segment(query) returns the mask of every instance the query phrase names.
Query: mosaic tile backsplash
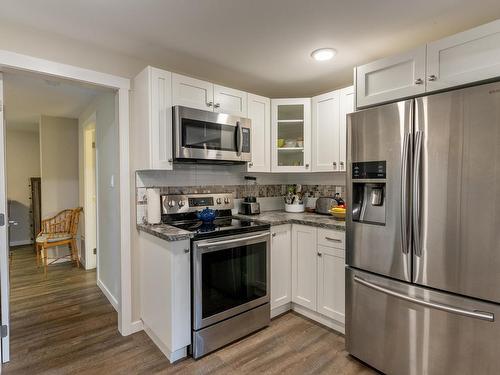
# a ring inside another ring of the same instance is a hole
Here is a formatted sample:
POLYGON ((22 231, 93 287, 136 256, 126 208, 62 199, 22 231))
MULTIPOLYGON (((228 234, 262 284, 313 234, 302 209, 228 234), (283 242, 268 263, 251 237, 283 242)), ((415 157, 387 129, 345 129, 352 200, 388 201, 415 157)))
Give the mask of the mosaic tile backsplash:
MULTIPOLYGON (((261 185, 258 184, 254 185, 222 185, 190 186, 180 187, 178 186, 160 187, 160 194, 192 194, 215 193, 233 193, 235 199, 241 199, 247 196, 255 196, 259 198, 265 198, 280 197, 284 196, 289 185, 285 184, 273 184, 261 185)), ((345 186, 337 185, 302 185, 302 190, 308 197, 311 192, 313 197, 326 196, 333 196, 338 190, 344 197, 345 190, 345 186)), ((142 223, 147 213, 147 207, 146 188, 141 187, 136 190, 137 208, 137 222, 142 223)))
MULTIPOLYGON (((187 194, 210 193, 220 193, 233 192, 235 200, 246 196, 267 197, 279 197, 285 195, 288 185, 282 184, 271 184, 269 185, 225 185, 203 186, 192 186, 180 187, 176 186, 170 187, 160 187, 160 192, 163 194, 187 194)), ((332 185, 302 185, 302 191, 307 193, 311 192, 315 197, 324 196, 333 196, 339 188, 342 196, 344 191, 344 186, 332 185)))

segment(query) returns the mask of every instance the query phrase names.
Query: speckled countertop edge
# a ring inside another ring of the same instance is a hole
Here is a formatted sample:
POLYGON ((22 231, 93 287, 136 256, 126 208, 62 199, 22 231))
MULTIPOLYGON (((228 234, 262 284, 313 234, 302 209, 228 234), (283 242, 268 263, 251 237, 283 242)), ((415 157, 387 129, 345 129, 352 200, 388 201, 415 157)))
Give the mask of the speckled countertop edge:
POLYGON ((345 231, 345 221, 339 221, 328 215, 323 215, 312 213, 290 213, 283 211, 267 211, 257 215, 244 215, 238 214, 233 216, 240 218, 252 220, 268 224, 272 226, 286 224, 300 224, 341 231, 345 231))
POLYGON ((167 224, 137 224, 137 229, 167 241, 175 241, 189 239, 193 237, 194 233, 189 231, 183 230, 167 224))

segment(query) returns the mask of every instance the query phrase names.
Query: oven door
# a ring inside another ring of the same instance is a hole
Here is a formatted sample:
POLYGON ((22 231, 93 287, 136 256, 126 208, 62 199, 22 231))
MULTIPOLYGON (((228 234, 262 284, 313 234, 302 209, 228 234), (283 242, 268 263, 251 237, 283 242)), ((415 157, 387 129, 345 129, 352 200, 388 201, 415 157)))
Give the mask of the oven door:
POLYGON ((222 161, 245 162, 251 160, 250 142, 251 134, 251 121, 248 119, 220 113, 211 112, 179 106, 175 106, 173 111, 174 117, 174 126, 175 134, 174 141, 176 159, 217 160, 222 161))
POLYGON ((251 309, 269 302, 270 298, 270 233, 266 232, 257 232, 246 235, 229 236, 206 240, 193 242, 193 329, 198 330, 251 309))

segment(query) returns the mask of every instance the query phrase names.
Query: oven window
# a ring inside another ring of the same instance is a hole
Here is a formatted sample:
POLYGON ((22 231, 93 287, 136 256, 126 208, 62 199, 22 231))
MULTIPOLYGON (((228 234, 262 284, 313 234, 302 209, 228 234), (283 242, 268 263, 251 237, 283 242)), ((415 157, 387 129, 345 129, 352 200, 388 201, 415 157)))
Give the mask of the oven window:
POLYGON ((202 254, 202 318, 205 318, 265 296, 267 288, 266 259, 266 242, 226 249, 202 254))
POLYGON ((182 146, 188 148, 230 151, 236 151, 236 127, 228 125, 207 122, 189 119, 182 119, 182 146))

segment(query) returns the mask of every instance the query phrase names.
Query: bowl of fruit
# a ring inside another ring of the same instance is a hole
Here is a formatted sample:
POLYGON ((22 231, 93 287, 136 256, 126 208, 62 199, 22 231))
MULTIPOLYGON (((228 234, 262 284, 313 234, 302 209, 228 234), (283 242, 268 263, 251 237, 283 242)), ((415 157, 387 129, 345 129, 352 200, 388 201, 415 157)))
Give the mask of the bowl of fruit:
POLYGON ((346 209, 344 205, 340 205, 332 207, 329 211, 330 213, 336 220, 345 220, 346 214, 346 209))

